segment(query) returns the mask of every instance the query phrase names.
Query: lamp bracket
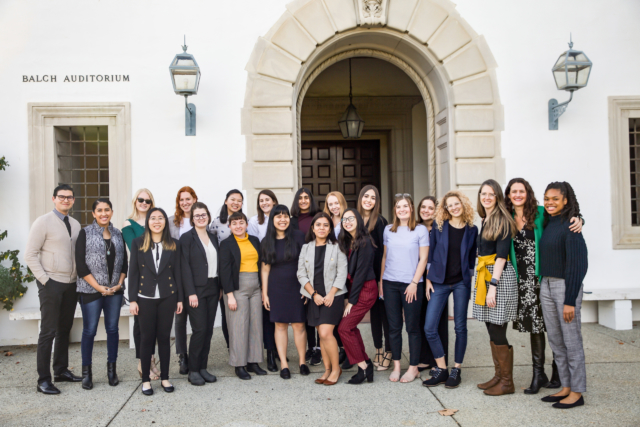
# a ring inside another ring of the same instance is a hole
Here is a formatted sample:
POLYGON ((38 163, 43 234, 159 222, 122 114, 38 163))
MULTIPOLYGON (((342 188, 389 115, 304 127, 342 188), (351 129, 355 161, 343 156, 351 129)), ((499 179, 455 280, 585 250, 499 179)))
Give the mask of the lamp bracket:
POLYGON ((549 126, 549 130, 558 130, 558 124, 559 118, 566 110, 569 104, 572 100, 573 95, 573 91, 570 91, 570 96, 569 100, 559 104, 556 99, 550 99, 548 103, 549 126))
POLYGON ((191 103, 187 103, 187 97, 185 94, 185 136, 196 136, 196 106, 191 103))

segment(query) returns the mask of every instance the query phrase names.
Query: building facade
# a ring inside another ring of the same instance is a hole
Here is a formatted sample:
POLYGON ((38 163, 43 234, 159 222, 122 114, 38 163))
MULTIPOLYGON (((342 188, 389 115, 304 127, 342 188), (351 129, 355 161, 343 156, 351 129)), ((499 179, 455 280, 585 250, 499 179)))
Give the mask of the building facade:
MULTIPOLYGON (((614 11, 598 0, 555 2, 546 0, 529 5, 511 1, 435 0, 321 0, 221 2, 183 1, 178 12, 174 3, 133 1, 28 3, 10 0, 0 3, 0 79, 4 82, 0 104, 0 142, 10 167, 0 175, 0 228, 10 230, 1 247, 23 249, 32 220, 51 209, 51 191, 59 182, 72 183, 79 193, 73 214, 84 224, 91 222, 90 205, 97 196, 108 196, 115 205, 114 225, 121 226, 131 209, 132 192, 143 186, 152 190, 158 205, 173 213, 177 189, 189 184, 212 211, 218 211, 229 188, 243 190, 249 215, 254 213, 258 191, 271 188, 283 203, 290 204, 297 187, 308 186, 320 200, 328 191, 341 190, 351 203, 363 184, 374 183, 380 188, 385 217, 394 193, 410 193, 417 199, 459 188, 475 201, 480 183, 491 177, 504 184, 517 175, 531 181, 539 202, 549 181, 568 181, 574 186, 586 223, 584 231, 590 262, 582 320, 624 329, 640 316, 640 280, 633 266, 640 258, 640 84, 634 76, 640 62, 628 49, 640 34, 634 19, 640 14, 640 3, 625 0, 614 11), (583 50, 594 63, 588 86, 575 94, 556 131, 548 130, 548 99, 567 100, 569 93, 557 91, 550 69, 567 46, 571 32, 576 49, 583 50), (188 99, 197 106, 197 136, 185 136, 184 100, 174 94, 168 72, 169 61, 179 52, 185 34, 189 52, 195 56, 202 72, 198 95, 188 99), (349 103, 349 76, 355 105, 366 124, 361 140, 343 141, 337 123, 349 103)), ((38 339, 36 322, 11 322, 7 312, 0 313, 0 344, 33 343, 38 339)), ((38 307, 37 288, 34 283, 15 310, 38 307)))

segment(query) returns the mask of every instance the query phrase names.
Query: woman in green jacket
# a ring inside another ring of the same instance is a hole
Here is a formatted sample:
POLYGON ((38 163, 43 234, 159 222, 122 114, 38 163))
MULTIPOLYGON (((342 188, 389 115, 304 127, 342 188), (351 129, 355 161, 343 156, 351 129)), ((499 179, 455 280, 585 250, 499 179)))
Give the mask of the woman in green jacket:
MULTIPOLYGON (((507 209, 513 214, 517 227, 517 233, 512 242, 510 253, 510 259, 516 272, 518 280, 518 310, 517 319, 513 325, 514 329, 530 335, 533 369, 533 377, 530 387, 524 390, 524 394, 536 394, 541 387, 552 388, 560 388, 560 382, 555 360, 552 365, 553 370, 550 382, 544 371, 545 353, 545 328, 540 298, 539 252, 538 244, 543 232, 544 208, 538 204, 531 186, 524 178, 514 178, 508 184, 505 190, 505 200, 507 209)), ((572 218, 570 230, 580 234, 583 224, 582 218, 572 218)))
MULTIPOLYGON (((142 188, 137 191, 134 196, 132 202, 132 212, 125 222, 121 230, 123 238, 130 252, 131 250, 131 245, 134 239, 144 234, 147 213, 151 208, 156 207, 152 193, 147 188, 142 188)), ((134 326, 133 331, 136 354, 136 358, 140 359, 139 347, 140 349, 140 330, 137 316, 134 316, 134 326)), ((155 380, 159 379, 160 373, 156 365, 155 356, 155 347, 152 353, 150 379, 155 380)), ((142 377, 141 363, 139 359, 138 364, 139 375, 142 377)))

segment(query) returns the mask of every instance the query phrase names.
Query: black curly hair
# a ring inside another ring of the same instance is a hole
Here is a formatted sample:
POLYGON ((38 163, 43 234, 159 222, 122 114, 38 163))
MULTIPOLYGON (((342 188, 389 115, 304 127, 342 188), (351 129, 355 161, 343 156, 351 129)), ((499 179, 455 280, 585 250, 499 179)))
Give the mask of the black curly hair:
MULTIPOLYGON (((545 190, 545 193, 551 189, 555 189, 560 191, 562 195, 566 198, 567 202, 562 211, 561 212, 561 217, 563 221, 570 221, 571 218, 575 217, 582 218, 580 211, 580 207, 573 189, 571 185, 567 182, 551 182, 545 190)), ((545 209, 544 216, 544 228, 548 224, 550 216, 545 209)))

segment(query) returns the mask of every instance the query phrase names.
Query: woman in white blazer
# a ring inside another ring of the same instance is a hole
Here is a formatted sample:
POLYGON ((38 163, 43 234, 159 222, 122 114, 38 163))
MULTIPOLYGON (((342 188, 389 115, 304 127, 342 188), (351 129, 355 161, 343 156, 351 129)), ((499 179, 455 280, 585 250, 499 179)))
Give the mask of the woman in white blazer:
POLYGON ((312 221, 306 237, 307 244, 302 247, 298 263, 298 279, 301 285, 301 294, 311 300, 307 302, 307 317, 308 325, 316 328, 320 337, 320 345, 326 372, 314 382, 318 384, 335 385, 342 372, 339 363, 339 350, 333 331, 340 321, 344 308, 344 295, 346 291, 346 283, 348 263, 347 257, 340 249, 336 240, 331 219, 326 213, 321 212, 316 214, 312 221))

